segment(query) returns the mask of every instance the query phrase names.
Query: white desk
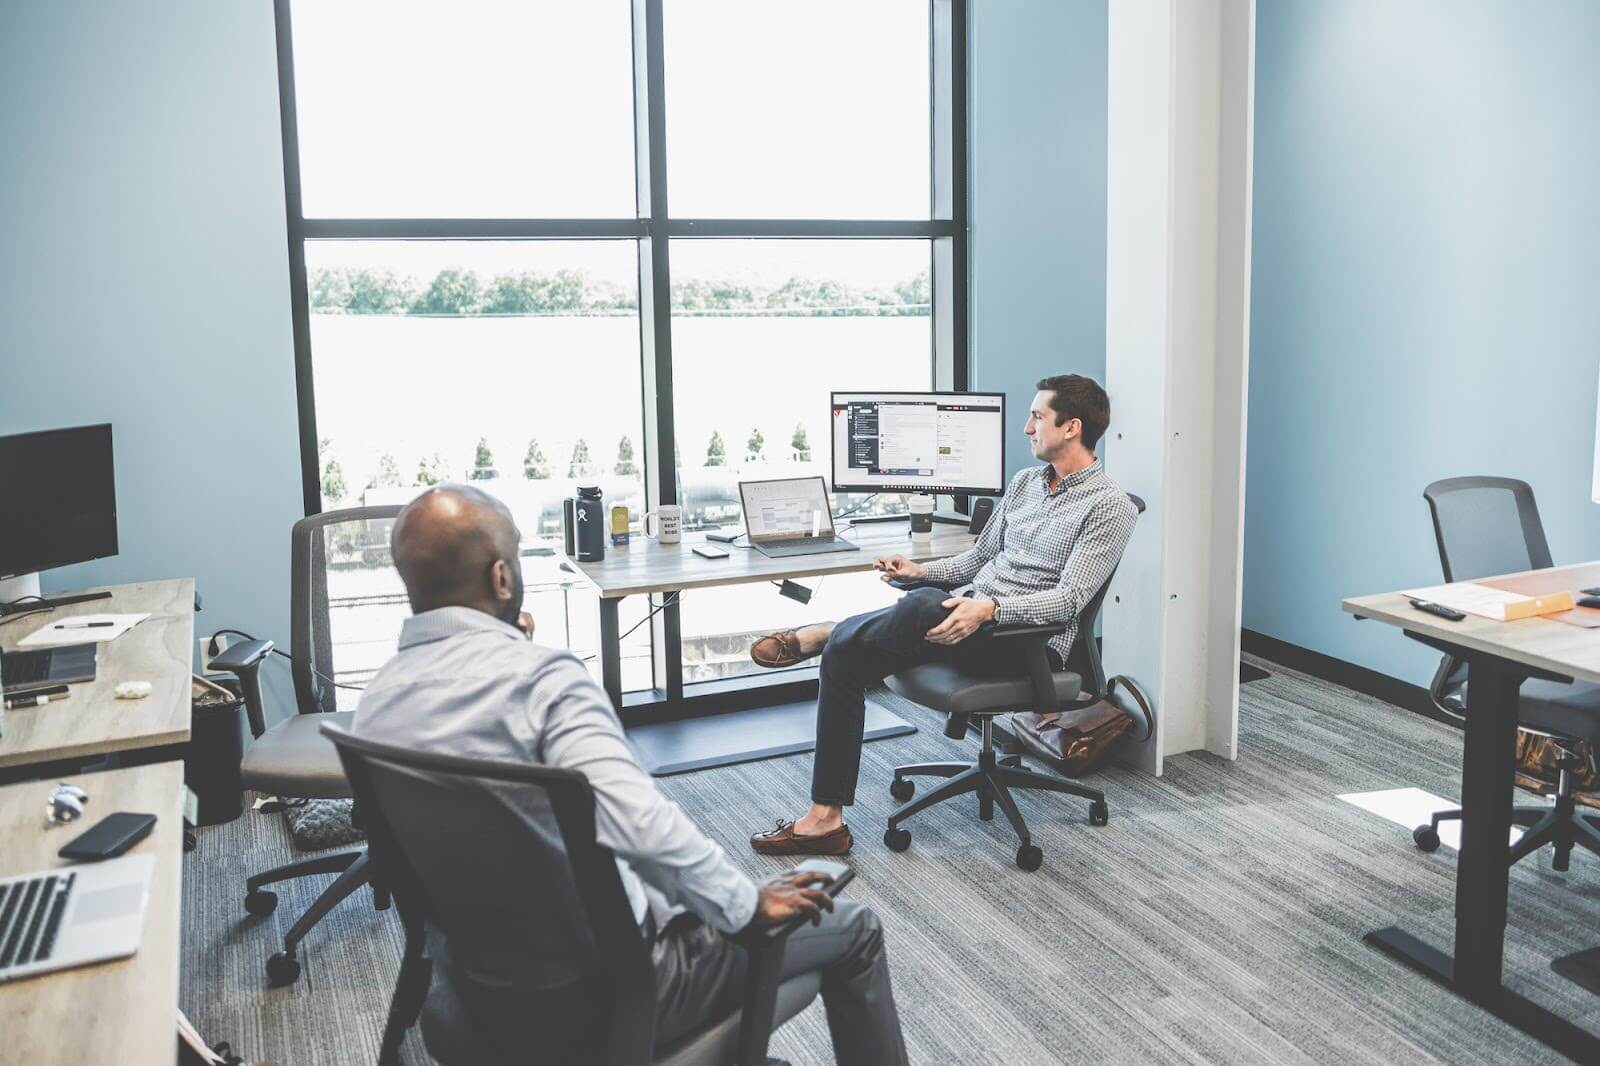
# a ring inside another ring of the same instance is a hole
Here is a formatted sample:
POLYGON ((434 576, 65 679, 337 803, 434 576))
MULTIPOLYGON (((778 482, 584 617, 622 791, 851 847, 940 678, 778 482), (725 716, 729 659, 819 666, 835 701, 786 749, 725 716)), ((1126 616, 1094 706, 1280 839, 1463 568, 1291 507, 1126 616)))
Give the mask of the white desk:
MULTIPOLYGON (((703 534, 686 534, 681 544, 665 545, 639 536, 620 549, 608 545, 605 560, 570 564, 600 594, 600 658, 603 685, 619 712, 623 710, 619 607, 625 597, 871 570, 874 558, 898 553, 919 562, 960 554, 977 541, 963 526, 937 522, 927 543, 913 545, 905 520, 861 524, 843 532, 861 550, 772 559, 753 549, 725 544, 730 558, 710 561, 694 554, 693 547, 706 542, 703 534)), ((815 699, 807 699, 739 709, 684 719, 684 694, 677 604, 671 600, 661 614, 666 645, 664 721, 633 724, 628 733, 648 770, 660 775, 812 750, 815 733, 815 699)), ((869 700, 864 732, 867 741, 914 732, 913 727, 869 700)))
MULTIPOLYGON (((1394 925, 1368 933, 1366 941, 1578 1061, 1600 1062, 1600 1039, 1502 984, 1503 943, 1508 893, 1507 842, 1511 825, 1519 688, 1536 671, 1600 684, 1600 631, 1541 617, 1505 623, 1473 615, 1455 622, 1416 610, 1402 592, 1390 592, 1346 599, 1342 608, 1355 616, 1390 624, 1428 645, 1463 658, 1469 665, 1462 779, 1462 841, 1456 864, 1455 936, 1454 955, 1437 949, 1394 925)), ((1555 589, 1592 585, 1596 563, 1543 570, 1526 576, 1555 589)))
POLYGON ((176 1014, 178 1008, 183 768, 175 761, 69 777, 89 793, 90 802, 83 821, 46 830, 43 811, 56 782, 52 779, 0 787, 0 875, 10 876, 65 865, 55 854, 60 846, 106 814, 120 810, 155 814, 159 818, 152 833, 129 852, 156 855, 140 948, 133 956, 0 984, 0 1062, 8 1064, 115 1063, 119 1066, 173 1066, 177 1057, 176 1014))
POLYGON ((108 587, 112 598, 57 607, 52 611, 0 622, 0 646, 11 649, 32 631, 64 618, 93 613, 149 613, 149 617, 118 638, 99 645, 96 680, 70 686, 68 698, 41 706, 7 711, 0 746, 0 768, 184 743, 189 739, 191 712, 190 678, 194 643, 194 580, 174 579, 108 587), (140 701, 115 700, 113 692, 118 682, 141 679, 152 683, 153 693, 140 701))
MULTIPOLYGON (((686 534, 680 544, 662 545, 655 540, 635 536, 626 547, 607 546, 606 558, 597 562, 570 562, 580 575, 600 596, 600 654, 603 684, 617 708, 622 705, 619 623, 619 604, 628 596, 820 576, 870 570, 875 557, 897 553, 919 562, 952 556, 968 549, 977 539, 963 527, 938 522, 927 545, 912 545, 905 520, 869 523, 849 528, 843 535, 861 550, 785 558, 770 558, 751 548, 717 544, 730 552, 728 559, 708 560, 694 554, 693 547, 707 543, 703 534, 686 534)), ((669 701, 682 699, 681 660, 667 671, 666 694, 669 701)), ((669 627, 676 628, 676 608, 670 606, 663 613, 669 627)))

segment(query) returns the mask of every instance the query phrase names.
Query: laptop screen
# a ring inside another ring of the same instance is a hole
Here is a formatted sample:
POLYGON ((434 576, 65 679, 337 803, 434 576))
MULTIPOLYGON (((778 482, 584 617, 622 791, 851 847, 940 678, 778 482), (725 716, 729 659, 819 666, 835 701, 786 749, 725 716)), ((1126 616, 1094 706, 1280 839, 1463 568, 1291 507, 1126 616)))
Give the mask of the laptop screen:
POLYGON ((818 537, 833 538, 834 527, 823 477, 795 478, 740 482, 740 490, 746 527, 751 543, 818 537))

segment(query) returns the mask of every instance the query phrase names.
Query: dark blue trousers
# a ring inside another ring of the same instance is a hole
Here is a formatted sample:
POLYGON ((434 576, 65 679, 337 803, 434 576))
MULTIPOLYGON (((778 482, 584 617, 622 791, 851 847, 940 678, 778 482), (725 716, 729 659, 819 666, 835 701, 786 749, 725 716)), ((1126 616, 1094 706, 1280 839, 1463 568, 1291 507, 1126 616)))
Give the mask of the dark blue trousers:
POLYGON ((981 630, 954 646, 928 642, 926 634, 950 613, 940 605, 954 593, 926 588, 913 590, 889 607, 847 618, 836 625, 821 656, 817 730, 811 799, 813 803, 846 806, 854 802, 863 739, 866 690, 893 673, 924 663, 945 662, 1000 671, 1025 669, 1019 650, 981 630))

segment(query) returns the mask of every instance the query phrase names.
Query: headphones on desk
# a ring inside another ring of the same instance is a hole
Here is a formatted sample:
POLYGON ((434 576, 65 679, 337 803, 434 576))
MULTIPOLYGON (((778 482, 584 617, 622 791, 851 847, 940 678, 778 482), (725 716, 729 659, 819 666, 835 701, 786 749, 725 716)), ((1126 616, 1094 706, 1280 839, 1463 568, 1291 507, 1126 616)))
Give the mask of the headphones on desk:
POLYGON ((47 803, 46 812, 48 822, 53 825, 67 824, 81 817, 88 799, 87 793, 79 787, 62 781, 51 795, 47 803))

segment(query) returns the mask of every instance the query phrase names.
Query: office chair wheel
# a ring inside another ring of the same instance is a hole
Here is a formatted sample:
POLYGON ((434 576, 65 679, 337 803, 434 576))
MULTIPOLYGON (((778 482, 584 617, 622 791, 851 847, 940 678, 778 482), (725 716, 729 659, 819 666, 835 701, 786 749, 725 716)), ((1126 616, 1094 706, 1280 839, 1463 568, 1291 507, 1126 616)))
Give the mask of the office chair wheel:
POLYGON ((278 902, 278 897, 276 893, 268 890, 257 889, 247 893, 244 903, 246 909, 249 914, 260 917, 272 914, 275 910, 278 902))
POLYGON ((911 834, 909 830, 902 828, 889 828, 884 835, 884 843, 891 851, 902 852, 909 848, 911 841, 911 834))
POLYGON ((1038 846, 1028 843, 1020 846, 1016 854, 1016 865, 1024 871, 1031 872, 1038 870, 1042 863, 1042 851, 1038 846))
POLYGON ((903 803, 911 799, 915 791, 915 782, 906 778, 897 778, 892 781, 890 788, 891 797, 903 803))
POLYGON ((266 969, 270 987, 283 987, 295 983, 301 972, 301 965, 297 959, 285 953, 280 952, 273 955, 267 960, 266 969))
POLYGON ((1413 830, 1413 839, 1417 848, 1425 852, 1434 852, 1440 845, 1440 837, 1435 827, 1431 825, 1420 825, 1413 830))
POLYGON ((1103 801, 1098 801, 1091 804, 1089 811, 1089 820, 1091 825, 1098 826, 1106 826, 1109 821, 1109 806, 1103 801))

